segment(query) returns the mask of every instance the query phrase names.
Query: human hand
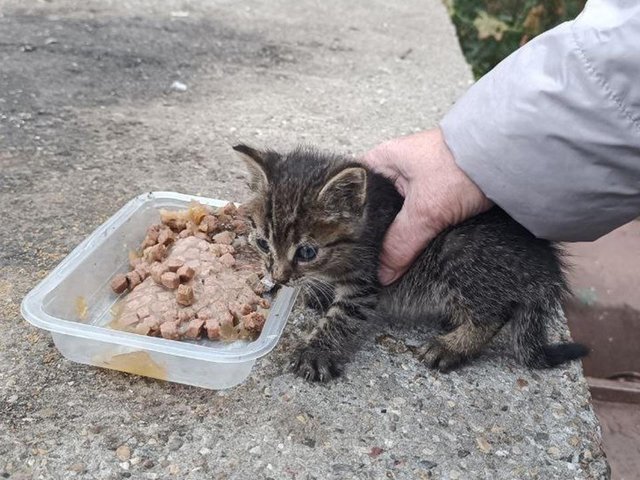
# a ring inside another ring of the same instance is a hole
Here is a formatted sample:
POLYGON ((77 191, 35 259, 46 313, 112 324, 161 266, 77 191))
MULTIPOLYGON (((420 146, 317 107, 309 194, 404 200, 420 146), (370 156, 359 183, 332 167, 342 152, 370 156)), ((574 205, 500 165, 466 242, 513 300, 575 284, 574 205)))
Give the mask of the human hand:
POLYGON ((453 156, 445 142, 441 130, 436 128, 385 142, 366 153, 361 161, 377 172, 393 180, 397 189, 405 199, 403 207, 386 233, 381 259, 379 277, 382 284, 387 285, 401 277, 433 238, 444 229, 491 208, 493 204, 456 164, 453 156))

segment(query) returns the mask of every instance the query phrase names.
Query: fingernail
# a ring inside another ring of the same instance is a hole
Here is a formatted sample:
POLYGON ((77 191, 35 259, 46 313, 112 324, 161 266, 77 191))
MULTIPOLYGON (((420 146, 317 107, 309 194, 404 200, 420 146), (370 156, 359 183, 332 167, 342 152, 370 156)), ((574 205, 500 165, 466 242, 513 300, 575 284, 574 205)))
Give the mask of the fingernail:
POLYGON ((379 279, 382 285, 387 285, 393 282, 396 278, 396 273, 395 271, 384 266, 381 266, 379 273, 379 279))

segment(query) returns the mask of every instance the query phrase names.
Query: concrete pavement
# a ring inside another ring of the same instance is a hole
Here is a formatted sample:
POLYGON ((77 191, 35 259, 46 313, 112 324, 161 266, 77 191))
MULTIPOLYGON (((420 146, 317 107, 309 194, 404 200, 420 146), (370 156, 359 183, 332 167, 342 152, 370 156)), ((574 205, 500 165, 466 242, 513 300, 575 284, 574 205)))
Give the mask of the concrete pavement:
POLYGON ((246 196, 242 167, 231 154, 229 146, 238 140, 281 149, 303 142, 355 154, 386 138, 432 126, 471 82, 471 74, 459 50, 452 25, 440 0, 322 2, 285 0, 269 1, 34 1, 0 0, 0 267, 0 321, 5 334, 0 337, 0 477, 16 479, 167 479, 419 479, 606 478, 607 465, 600 446, 599 428, 579 365, 544 372, 522 369, 500 348, 489 351, 472 365, 445 376, 428 371, 407 352, 403 341, 375 340, 384 333, 416 343, 428 333, 394 326, 372 333, 342 379, 326 386, 308 384, 287 372, 287 355, 310 314, 298 308, 277 350, 256 365, 248 382, 230 391, 214 392, 73 364, 58 354, 48 334, 28 326, 18 313, 21 297, 81 240, 133 196, 148 190, 170 190, 242 201, 246 196))

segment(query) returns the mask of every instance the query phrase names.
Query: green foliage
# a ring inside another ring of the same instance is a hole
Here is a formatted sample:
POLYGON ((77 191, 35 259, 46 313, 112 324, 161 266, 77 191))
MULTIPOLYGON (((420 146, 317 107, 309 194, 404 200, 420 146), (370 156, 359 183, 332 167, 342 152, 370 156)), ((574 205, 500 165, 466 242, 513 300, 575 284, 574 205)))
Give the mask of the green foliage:
POLYGON ((481 77, 512 52, 539 34, 567 20, 573 19, 583 8, 586 0, 443 0, 451 16, 457 31, 461 46, 467 60, 471 65, 476 78, 481 77))

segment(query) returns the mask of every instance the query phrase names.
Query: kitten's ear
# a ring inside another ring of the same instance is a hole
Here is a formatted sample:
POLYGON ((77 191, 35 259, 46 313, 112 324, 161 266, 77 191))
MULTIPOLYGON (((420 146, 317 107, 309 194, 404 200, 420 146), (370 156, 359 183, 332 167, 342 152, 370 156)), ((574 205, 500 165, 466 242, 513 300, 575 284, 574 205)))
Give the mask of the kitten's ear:
POLYGON ((366 201, 367 189, 367 173, 365 169, 361 167, 349 167, 339 172, 327 181, 318 196, 318 201, 322 203, 330 210, 342 213, 347 213, 360 212, 366 201))
POLYGON ((252 148, 244 144, 239 144, 232 147, 237 154, 245 163, 250 174, 249 185, 250 189, 256 192, 260 192, 266 190, 268 183, 266 171, 266 165, 267 155, 266 153, 252 148))

